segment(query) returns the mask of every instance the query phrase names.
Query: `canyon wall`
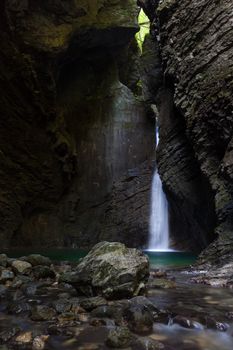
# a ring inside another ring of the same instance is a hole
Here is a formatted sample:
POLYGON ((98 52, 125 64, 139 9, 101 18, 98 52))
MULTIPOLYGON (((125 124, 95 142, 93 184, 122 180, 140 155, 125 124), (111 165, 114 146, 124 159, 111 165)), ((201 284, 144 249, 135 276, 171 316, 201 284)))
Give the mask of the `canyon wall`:
POLYGON ((148 232, 149 202, 154 153, 154 113, 158 117, 161 138, 157 154, 158 165, 170 206, 171 243, 173 247, 199 252, 208 246, 200 258, 200 262, 212 261, 221 262, 228 261, 233 252, 233 188, 232 47, 232 4, 230 0, 196 1, 156 0, 97 0, 67 1, 3 0, 0 5, 0 88, 0 238, 3 246, 31 246, 42 247, 69 246, 87 248, 101 240, 120 240, 131 246, 146 247, 148 232), (137 4, 144 8, 151 22, 151 35, 147 37, 141 58, 134 37, 138 29, 137 19, 138 11, 137 4))
POLYGON ((138 8, 135 0, 90 0, 74 1, 48 0, 44 1, 26 0, 3 0, 0 5, 0 85, 1 89, 0 102, 0 235, 2 247, 25 246, 44 247, 69 246, 87 248, 103 239, 127 241, 131 246, 145 246, 147 238, 147 227, 149 212, 149 193, 152 169, 150 160, 153 153, 153 124, 149 119, 140 96, 139 77, 139 53, 134 37, 139 28, 137 22, 138 8))
POLYGON ((190 240, 200 250, 212 242, 200 257, 200 262, 206 262, 223 263, 233 256, 233 117, 232 113, 233 75, 233 66, 232 62, 233 52, 233 3, 229 0, 215 0, 211 1, 195 0, 180 1, 172 0, 159 1, 155 0, 139 0, 138 3, 144 8, 151 20, 151 33, 159 48, 163 69, 163 85, 155 93, 161 128, 161 141, 158 153, 158 166, 171 207, 171 231, 176 226, 176 236, 182 235, 186 241, 190 240))

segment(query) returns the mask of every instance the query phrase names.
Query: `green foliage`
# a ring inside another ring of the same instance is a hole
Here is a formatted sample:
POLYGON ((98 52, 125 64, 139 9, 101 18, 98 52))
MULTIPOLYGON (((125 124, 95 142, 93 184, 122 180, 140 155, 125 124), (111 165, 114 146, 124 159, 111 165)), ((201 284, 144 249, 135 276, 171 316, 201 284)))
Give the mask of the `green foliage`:
POLYGON ((142 9, 141 8, 138 18, 138 22, 140 27, 140 31, 136 34, 136 39, 138 43, 138 45, 141 51, 142 51, 142 46, 145 39, 145 36, 149 33, 150 27, 150 23, 149 19, 146 15, 142 9))

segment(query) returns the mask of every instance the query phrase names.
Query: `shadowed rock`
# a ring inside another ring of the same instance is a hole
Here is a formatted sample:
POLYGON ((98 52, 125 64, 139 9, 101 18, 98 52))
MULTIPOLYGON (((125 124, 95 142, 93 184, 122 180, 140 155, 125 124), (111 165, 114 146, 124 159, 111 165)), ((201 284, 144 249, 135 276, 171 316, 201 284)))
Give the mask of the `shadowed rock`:
POLYGON ((121 233, 129 232, 135 239, 134 246, 146 244, 148 203, 150 180, 150 170, 146 166, 146 175, 140 166, 148 160, 153 149, 153 129, 146 117, 143 104, 134 94, 139 78, 139 52, 134 37, 139 28, 137 22, 138 8, 135 0, 120 1, 87 0, 77 1, 72 0, 30 1, 17 1, 7 0, 0 3, 0 88, 2 92, 0 99, 0 166, 1 170, 0 179, 0 237, 2 246, 47 247, 77 246, 87 248, 102 240, 116 240, 128 241, 127 233, 120 237, 121 233), (135 181, 127 174, 133 168, 141 169, 139 176, 134 176, 135 181), (125 216, 122 221, 122 211, 125 216))

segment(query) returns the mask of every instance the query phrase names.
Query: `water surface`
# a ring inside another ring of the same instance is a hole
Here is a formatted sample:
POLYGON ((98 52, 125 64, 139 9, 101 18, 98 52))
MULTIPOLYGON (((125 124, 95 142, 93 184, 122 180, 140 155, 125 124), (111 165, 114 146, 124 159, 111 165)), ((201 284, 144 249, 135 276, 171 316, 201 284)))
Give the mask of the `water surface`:
POLYGON ((174 271, 168 271, 168 276, 176 280, 176 287, 171 289, 151 289, 149 292, 149 299, 157 306, 161 309, 169 310, 171 313, 171 322, 167 325, 160 323, 155 323, 154 328, 154 335, 155 339, 159 340, 173 349, 186 350, 233 350, 233 320, 229 318, 228 314, 233 311, 233 291, 229 289, 219 288, 215 288, 204 285, 199 285, 191 283, 189 278, 193 275, 188 274, 184 271, 174 271), (196 323, 196 329, 188 329, 172 323, 172 315, 180 315, 188 319, 193 319, 196 323), (222 323, 228 326, 227 332, 223 332, 216 329, 207 328, 205 324, 206 317, 220 324, 222 323))
POLYGON ((166 251, 165 252, 161 251, 146 251, 144 252, 148 255, 150 262, 151 268, 156 268, 163 267, 167 268, 176 267, 184 267, 189 266, 195 263, 196 259, 196 257, 194 254, 186 252, 166 251))
MULTIPOLYGON (((78 249, 66 248, 60 249, 11 249, 4 252, 11 258, 19 258, 19 257, 31 254, 41 254, 50 258, 55 261, 67 261, 78 262, 80 258, 82 258, 89 252, 87 251, 78 249)), ((166 252, 156 251, 144 251, 144 253, 148 255, 150 262, 151 268, 168 267, 183 267, 191 265, 195 262, 196 256, 191 253, 183 252, 170 251, 166 252)))

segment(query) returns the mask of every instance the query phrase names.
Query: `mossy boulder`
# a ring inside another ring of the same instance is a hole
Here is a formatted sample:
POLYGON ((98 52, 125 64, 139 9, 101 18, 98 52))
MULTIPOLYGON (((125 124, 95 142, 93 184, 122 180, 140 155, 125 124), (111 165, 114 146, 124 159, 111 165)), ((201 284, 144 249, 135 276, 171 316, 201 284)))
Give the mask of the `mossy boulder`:
POLYGON ((123 244, 115 242, 102 242, 97 244, 81 262, 73 272, 66 273, 61 276, 61 281, 69 283, 75 287, 79 293, 85 294, 88 296, 101 295, 109 299, 112 299, 124 297, 132 297, 138 295, 145 289, 145 285, 148 279, 149 273, 149 261, 147 256, 137 249, 128 248, 123 244))

